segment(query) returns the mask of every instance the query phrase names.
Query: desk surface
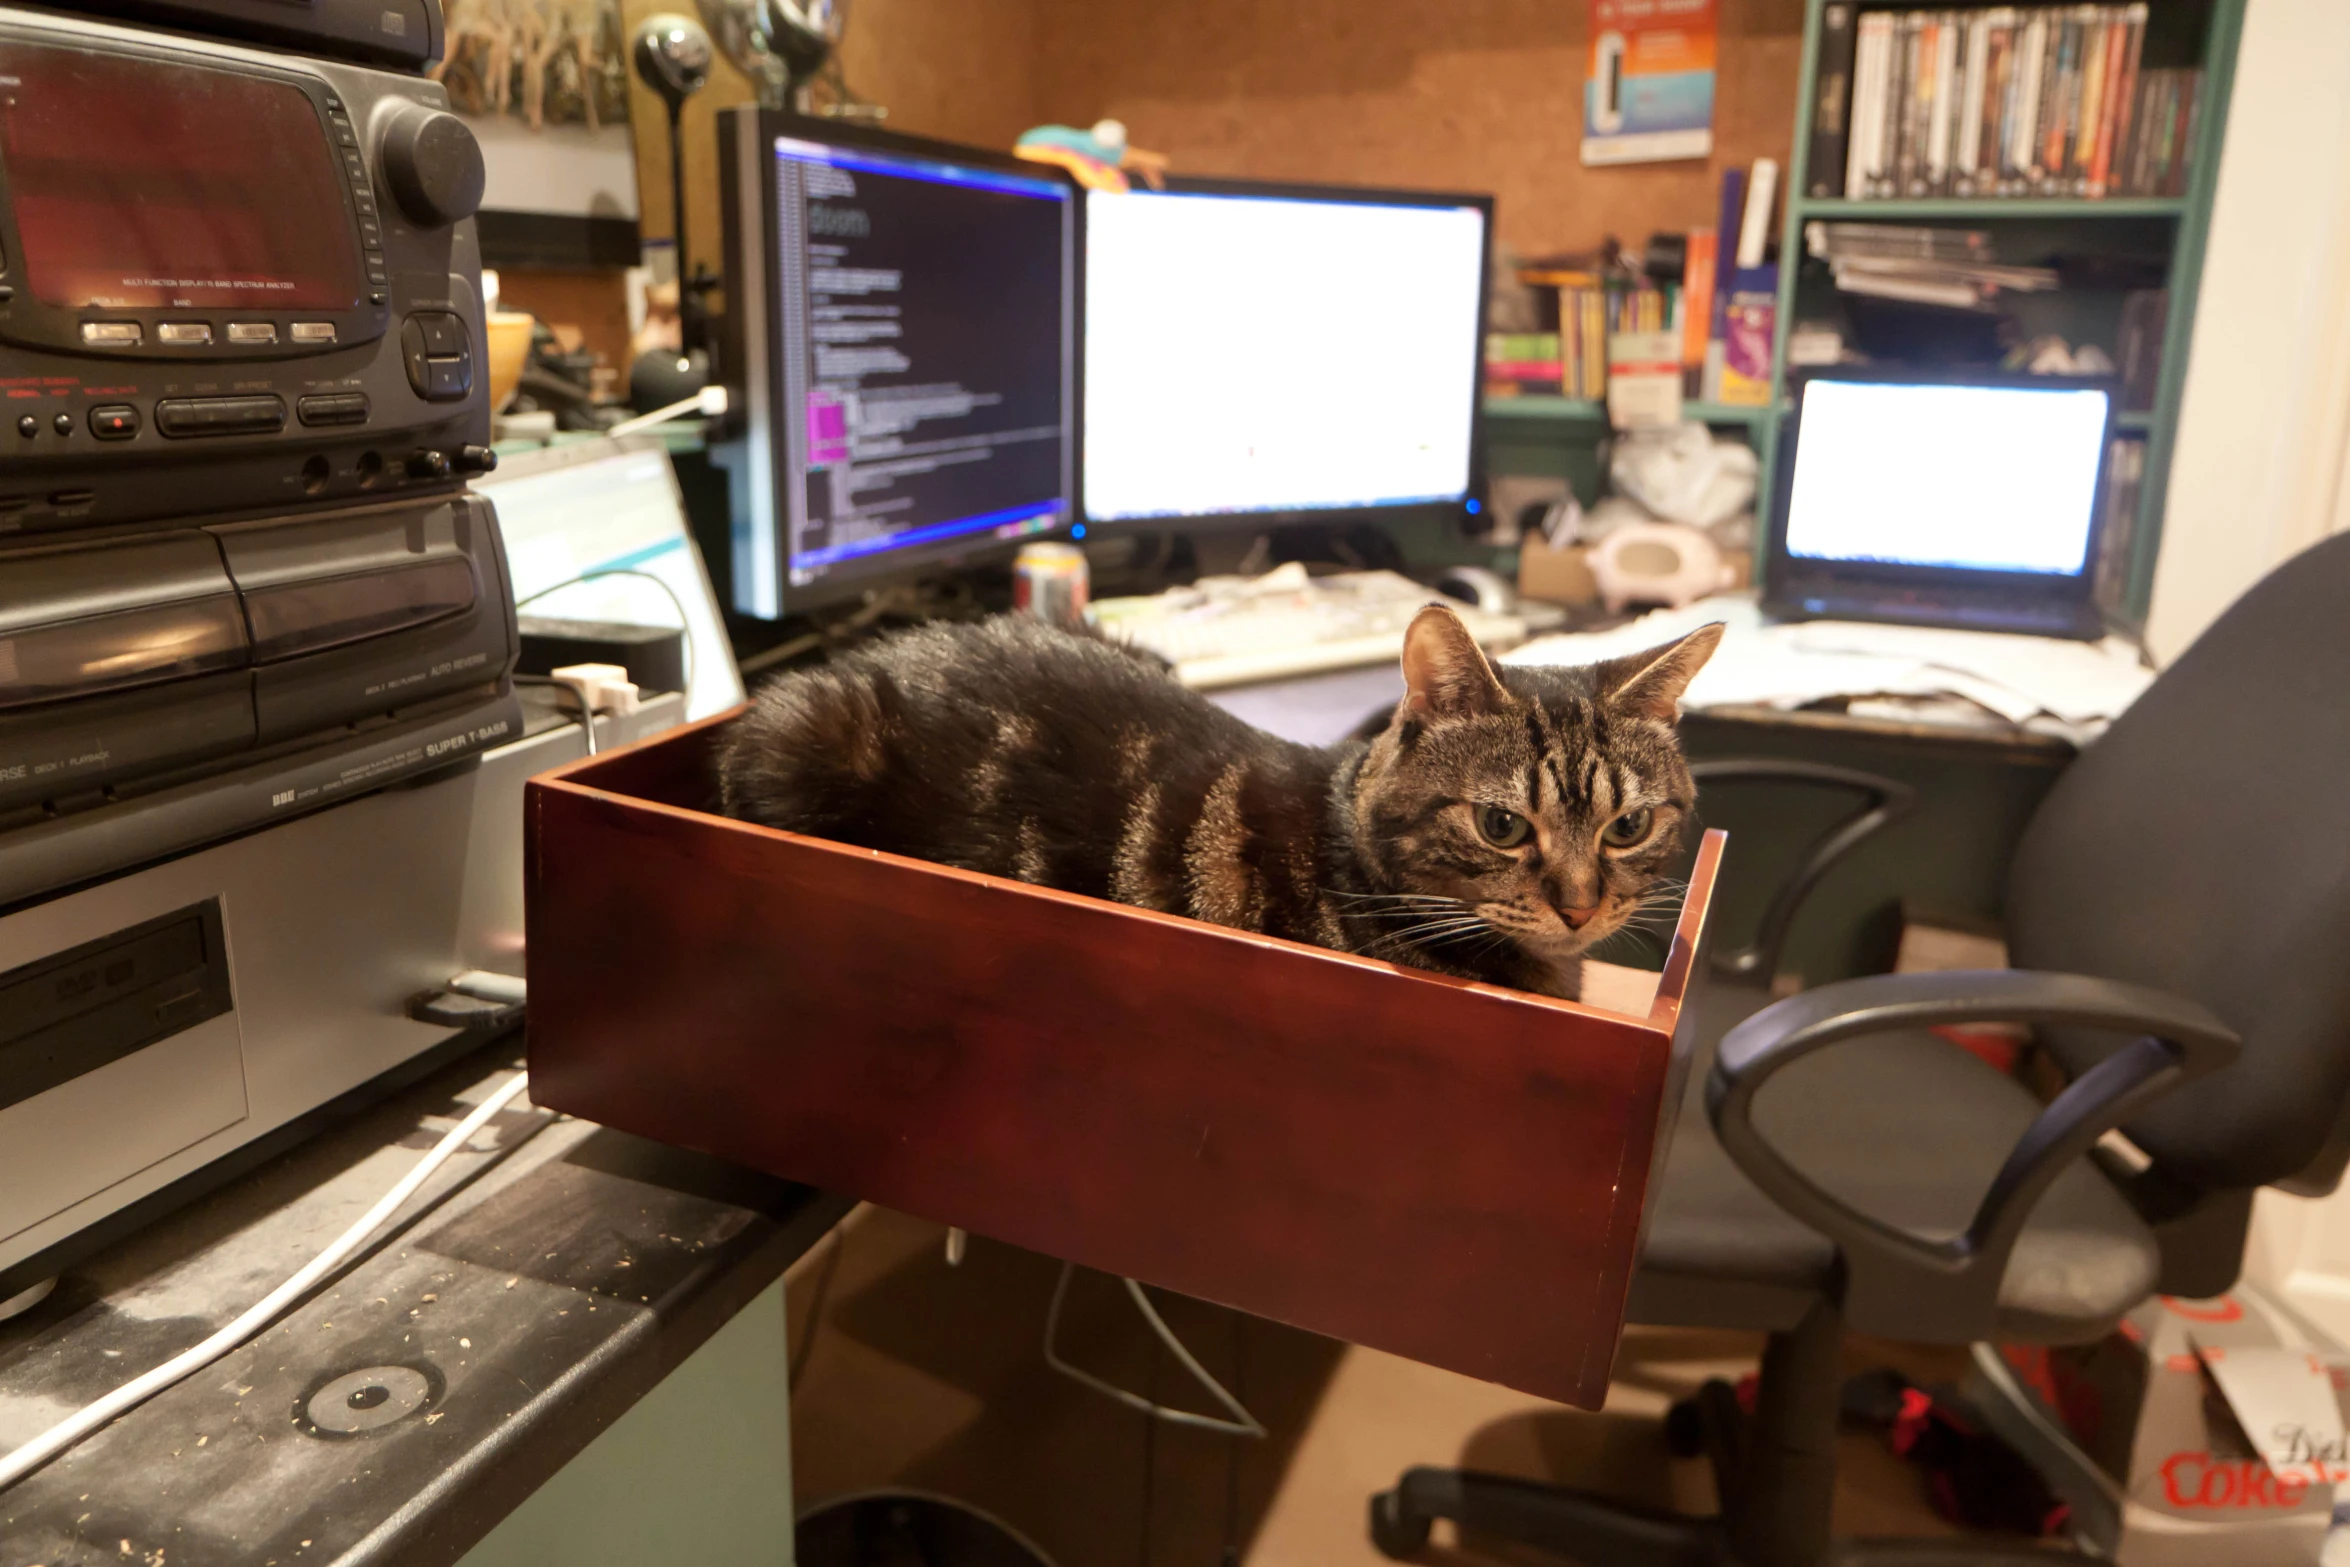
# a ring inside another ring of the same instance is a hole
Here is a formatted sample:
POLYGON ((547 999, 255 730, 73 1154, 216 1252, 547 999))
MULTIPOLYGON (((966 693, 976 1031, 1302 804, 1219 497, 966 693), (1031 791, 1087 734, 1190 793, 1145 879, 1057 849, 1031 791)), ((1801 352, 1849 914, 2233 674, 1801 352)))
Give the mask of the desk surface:
MULTIPOLYGON (((506 1110, 430 1183, 371 1252, 246 1346, 159 1396, 0 1495, 0 1567, 262 1566, 439 1567, 452 1562, 812 1246, 850 1205, 843 1201, 529 1107, 506 1110), (322 1434, 304 1418, 312 1395, 339 1376, 376 1367, 411 1367, 429 1387, 423 1404, 381 1428, 356 1435, 322 1434)), ((318 1252, 506 1075, 520 1053, 510 1044, 468 1057, 67 1273, 50 1299, 0 1328, 0 1446, 12 1446, 222 1326, 318 1252)))
MULTIPOLYGON (((2007 725, 1939 723, 1857 715, 1825 710, 1787 710, 1762 706, 1739 705, 1689 710, 1684 727, 1706 733, 1708 755, 1735 749, 1741 734, 1756 739, 1858 739, 1896 742, 1930 751, 1946 749, 1982 758, 2060 766, 2077 752, 2074 743, 2064 738, 2007 725)), ((1342 740, 1373 713, 1392 709, 1405 693, 1399 666, 1383 664, 1210 691, 1210 700, 1263 730, 1303 743, 1323 745, 1342 740)))

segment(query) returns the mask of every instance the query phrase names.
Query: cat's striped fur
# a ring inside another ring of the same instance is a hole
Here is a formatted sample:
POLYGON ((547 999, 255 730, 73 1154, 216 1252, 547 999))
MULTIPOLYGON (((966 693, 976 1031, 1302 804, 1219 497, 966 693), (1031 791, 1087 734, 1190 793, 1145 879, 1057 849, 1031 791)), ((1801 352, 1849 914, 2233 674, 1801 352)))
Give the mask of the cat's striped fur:
POLYGON ((721 766, 728 814, 777 827, 1544 993, 1574 996, 1581 952, 1632 920, 1677 847, 1694 792, 1671 725, 1680 693, 1714 647, 1718 626, 1633 658, 1584 669, 1492 668, 1452 612, 1432 606, 1413 623, 1404 654, 1407 696, 1377 737, 1320 750, 1266 735, 1185 688, 1141 656, 1023 618, 916 628, 769 685, 730 733, 721 766))

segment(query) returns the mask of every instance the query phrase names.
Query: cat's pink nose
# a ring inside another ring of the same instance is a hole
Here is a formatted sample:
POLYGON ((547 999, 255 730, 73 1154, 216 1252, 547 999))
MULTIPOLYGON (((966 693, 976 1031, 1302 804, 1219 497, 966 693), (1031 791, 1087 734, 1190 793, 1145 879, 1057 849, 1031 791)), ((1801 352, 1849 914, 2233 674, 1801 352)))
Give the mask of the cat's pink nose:
POLYGON ((1582 928, 1597 916, 1600 910, 1597 905, 1585 907, 1561 907, 1559 911, 1562 918, 1570 929, 1578 930, 1582 928))

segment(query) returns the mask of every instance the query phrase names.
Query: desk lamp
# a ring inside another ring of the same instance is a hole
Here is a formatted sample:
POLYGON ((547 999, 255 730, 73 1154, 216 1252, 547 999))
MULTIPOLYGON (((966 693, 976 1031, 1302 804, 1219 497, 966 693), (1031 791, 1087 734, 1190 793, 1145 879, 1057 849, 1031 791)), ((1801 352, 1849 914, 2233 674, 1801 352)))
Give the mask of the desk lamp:
POLYGON ((846 26, 849 0, 697 0, 699 11, 726 56, 755 84, 761 107, 805 110, 801 93, 829 60, 846 26))
POLYGON ((701 268, 688 275, 682 160, 681 114, 686 100, 705 87, 714 58, 709 34, 693 19, 674 13, 658 13, 643 20, 636 32, 631 56, 638 76, 662 99, 667 111, 679 323, 679 349, 674 355, 658 348, 640 356, 631 371, 632 399, 640 408, 663 405, 693 394, 708 378, 707 334, 703 298, 716 281, 701 268))

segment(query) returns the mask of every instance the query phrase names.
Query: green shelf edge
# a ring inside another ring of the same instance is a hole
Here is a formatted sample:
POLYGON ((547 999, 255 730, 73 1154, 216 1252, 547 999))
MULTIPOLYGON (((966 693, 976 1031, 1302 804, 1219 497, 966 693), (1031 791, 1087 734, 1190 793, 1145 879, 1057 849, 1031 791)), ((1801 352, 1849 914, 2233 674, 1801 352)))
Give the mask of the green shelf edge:
POLYGON ((2068 198, 1988 198, 1854 199, 1836 198, 1804 198, 1793 203, 1799 220, 1823 219, 1926 218, 2073 220, 2077 219, 2180 218, 2188 209, 2187 198, 2160 197, 2068 198))
MULTIPOLYGON (((1605 424, 1608 419, 1605 402, 1536 394, 1521 395, 1484 399, 1484 415, 1489 419, 1605 424)), ((1736 406, 1685 400, 1682 406, 1684 420, 1711 425, 1756 425, 1768 418, 1771 410, 1766 407, 1736 406)))

